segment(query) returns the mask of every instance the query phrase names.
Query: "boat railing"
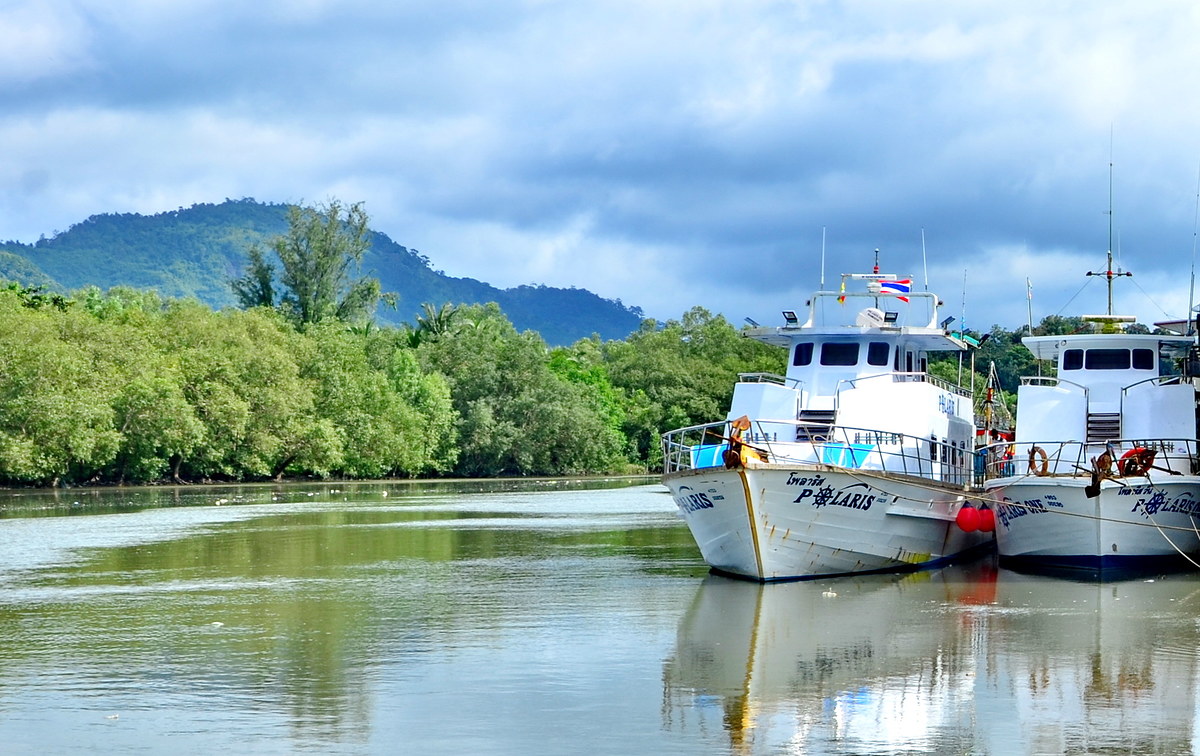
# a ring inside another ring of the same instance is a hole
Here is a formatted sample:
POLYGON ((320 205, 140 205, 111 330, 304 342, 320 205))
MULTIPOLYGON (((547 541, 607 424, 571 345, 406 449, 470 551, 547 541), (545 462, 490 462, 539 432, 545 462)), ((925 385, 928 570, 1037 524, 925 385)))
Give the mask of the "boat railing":
POLYGON ((802 382, 797 379, 790 378, 773 373, 760 372, 756 373, 739 373, 738 378, 740 383, 771 383, 780 385, 795 389, 802 388, 802 382))
POLYGON ((1177 385, 1182 382, 1184 376, 1178 375, 1165 375, 1148 378, 1128 385, 1122 388, 1122 397, 1130 391, 1130 390, 1145 384, 1153 384, 1162 386, 1171 385, 1177 385))
POLYGON ((1065 385, 1079 389, 1086 397, 1089 392, 1088 387, 1072 381, 1054 376, 1022 376, 1020 380, 1021 385, 1036 386, 1050 386, 1065 385))
POLYGON ((840 380, 836 389, 836 393, 840 393, 844 389, 850 389, 857 388, 859 383, 874 380, 889 380, 896 383, 915 382, 927 383, 945 391, 969 398, 971 394, 968 390, 953 383, 924 372, 889 372, 840 380))
POLYGON ((1200 443, 1194 438, 1165 438, 1161 439, 1113 439, 1105 443, 1090 443, 1080 440, 1033 442, 1002 442, 979 448, 983 479, 1029 476, 1040 477, 1066 476, 1071 477, 1090 477, 1095 471, 1104 477, 1123 478, 1126 471, 1129 457, 1141 450, 1154 451, 1149 479, 1179 475, 1193 475, 1200 472, 1200 443), (1109 454, 1106 469, 1105 452, 1109 454))
POLYGON ((761 419, 751 423, 750 430, 736 437, 728 421, 682 428, 662 435, 665 474, 697 469, 728 466, 772 464, 802 466, 812 469, 830 467, 913 476, 955 485, 971 486, 976 476, 975 453, 967 440, 959 443, 883 430, 828 425, 824 423, 779 419, 761 419), (732 441, 748 448, 740 457, 727 455, 732 441))

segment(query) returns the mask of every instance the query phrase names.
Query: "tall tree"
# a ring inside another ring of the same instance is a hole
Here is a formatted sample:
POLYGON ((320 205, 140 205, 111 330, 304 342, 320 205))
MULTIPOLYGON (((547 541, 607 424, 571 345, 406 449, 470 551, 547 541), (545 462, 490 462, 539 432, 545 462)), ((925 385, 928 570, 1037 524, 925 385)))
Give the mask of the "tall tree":
POLYGON ((245 275, 231 283, 241 306, 277 305, 295 324, 306 325, 332 319, 350 322, 361 322, 369 318, 380 300, 394 301, 394 296, 382 294, 379 279, 358 275, 363 256, 370 246, 368 218, 360 203, 345 206, 335 199, 322 206, 289 208, 289 227, 286 233, 273 239, 269 244, 281 266, 279 280, 281 290, 278 303, 274 302, 274 269, 255 246, 250 249, 250 265, 245 275))
POLYGON ((247 309, 259 306, 273 307, 275 303, 274 280, 275 267, 267 262, 261 248, 256 244, 249 249, 249 265, 244 276, 232 282, 232 287, 239 305, 247 309))

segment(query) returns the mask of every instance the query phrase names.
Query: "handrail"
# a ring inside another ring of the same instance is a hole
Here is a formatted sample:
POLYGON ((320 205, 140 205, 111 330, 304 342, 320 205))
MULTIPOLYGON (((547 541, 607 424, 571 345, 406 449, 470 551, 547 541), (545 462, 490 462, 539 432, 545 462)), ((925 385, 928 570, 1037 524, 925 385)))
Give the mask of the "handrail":
POLYGON ((756 372, 752 373, 739 373, 738 378, 740 383, 769 383, 776 384, 795 389, 800 389, 803 385, 802 381, 773 373, 765 372, 756 372))
POLYGON ((1123 395, 1133 388, 1146 383, 1157 382, 1161 385, 1169 385, 1164 382, 1170 380, 1173 384, 1177 384, 1181 382, 1182 376, 1178 375, 1161 375, 1141 380, 1123 387, 1121 391, 1123 395))
POLYGON ((1036 385, 1043 383, 1052 385, 1065 384, 1079 389, 1084 393, 1085 397, 1089 395, 1089 388, 1082 384, 1055 376, 1024 376, 1020 378, 1021 385, 1036 385))
POLYGON ((860 381, 890 377, 893 382, 901 383, 906 382, 926 382, 936 387, 956 394, 965 398, 971 398, 969 390, 951 382, 937 377, 927 372, 898 372, 888 371, 854 378, 840 379, 835 390, 835 395, 841 392, 844 383, 854 387, 860 381))
MULTIPOLYGON (((856 428, 790 419, 760 419, 754 421, 742 441, 766 459, 764 463, 807 467, 811 469, 844 468, 913 476, 956 486, 970 487, 975 477, 975 453, 966 439, 961 444, 879 429, 856 428)), ((724 452, 732 435, 729 420, 677 429, 662 435, 664 474, 689 470, 724 466, 724 452)))
POLYGON ((1165 478, 1174 474, 1193 475, 1200 471, 1200 441, 1194 438, 1129 439, 1121 438, 1102 443, 1089 443, 1083 440, 1002 442, 980 447, 977 451, 983 458, 983 480, 1016 476, 1033 475, 1038 477, 1090 477, 1095 469, 1095 461, 1108 447, 1114 451, 1113 467, 1108 472, 1120 471, 1116 464, 1122 455, 1135 448, 1146 448, 1156 451, 1154 467, 1159 471, 1152 476, 1165 478), (1036 458, 1032 471, 1027 457, 1035 447, 1041 452, 1033 452, 1036 458), (1046 471, 1044 476, 1040 474, 1042 451, 1046 456, 1046 471))

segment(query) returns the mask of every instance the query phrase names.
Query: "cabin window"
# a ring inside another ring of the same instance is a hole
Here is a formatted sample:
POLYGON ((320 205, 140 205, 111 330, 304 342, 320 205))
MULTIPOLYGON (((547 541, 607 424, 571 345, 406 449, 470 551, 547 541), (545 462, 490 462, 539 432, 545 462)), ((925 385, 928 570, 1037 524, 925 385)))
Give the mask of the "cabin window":
POLYGON ((928 372, 928 362, 926 357, 922 356, 919 361, 920 372, 924 373, 928 372))
POLYGON ((1154 370, 1154 351, 1150 349, 1139 348, 1132 350, 1132 364, 1134 369, 1141 370, 1154 370))
POLYGON ((932 462, 938 462, 938 441, 936 435, 931 435, 930 450, 930 457, 932 462))
POLYGON ((1126 349, 1087 349, 1085 355, 1084 364, 1086 370, 1128 370, 1131 364, 1130 351, 1126 349))
POLYGON ((806 366, 811 364, 815 345, 811 342, 803 342, 796 345, 793 360, 793 366, 806 366))
POLYGON ((907 350, 905 355, 906 361, 905 373, 906 372, 910 373, 913 372, 913 353, 907 350))
POLYGON ((1080 370, 1083 366, 1083 349, 1068 349, 1063 352, 1061 370, 1080 370))
POLYGON ((881 342, 871 342, 868 347, 867 360, 868 364, 874 366, 885 366, 889 363, 890 349, 889 343, 881 342))
POLYGON ((859 345, 855 343, 826 343, 822 345, 820 363, 825 366, 853 366, 858 364, 859 345))

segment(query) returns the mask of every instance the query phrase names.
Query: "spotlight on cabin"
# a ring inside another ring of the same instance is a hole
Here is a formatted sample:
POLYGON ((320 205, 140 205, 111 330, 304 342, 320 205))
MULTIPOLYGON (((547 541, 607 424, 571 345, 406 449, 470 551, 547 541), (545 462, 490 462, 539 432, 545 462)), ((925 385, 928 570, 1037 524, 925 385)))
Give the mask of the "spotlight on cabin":
POLYGON ((798 325, 798 317, 794 311, 781 311, 787 325, 792 326, 798 325))
POLYGON ((898 312, 890 311, 884 312, 884 324, 895 324, 898 320, 898 312))
POLYGON ((744 319, 746 323, 753 327, 759 327, 760 324, 753 319, 749 317, 745 317, 744 319))
POLYGON ((942 330, 946 330, 950 324, 956 320, 956 317, 950 316, 940 322, 939 326, 942 330))

